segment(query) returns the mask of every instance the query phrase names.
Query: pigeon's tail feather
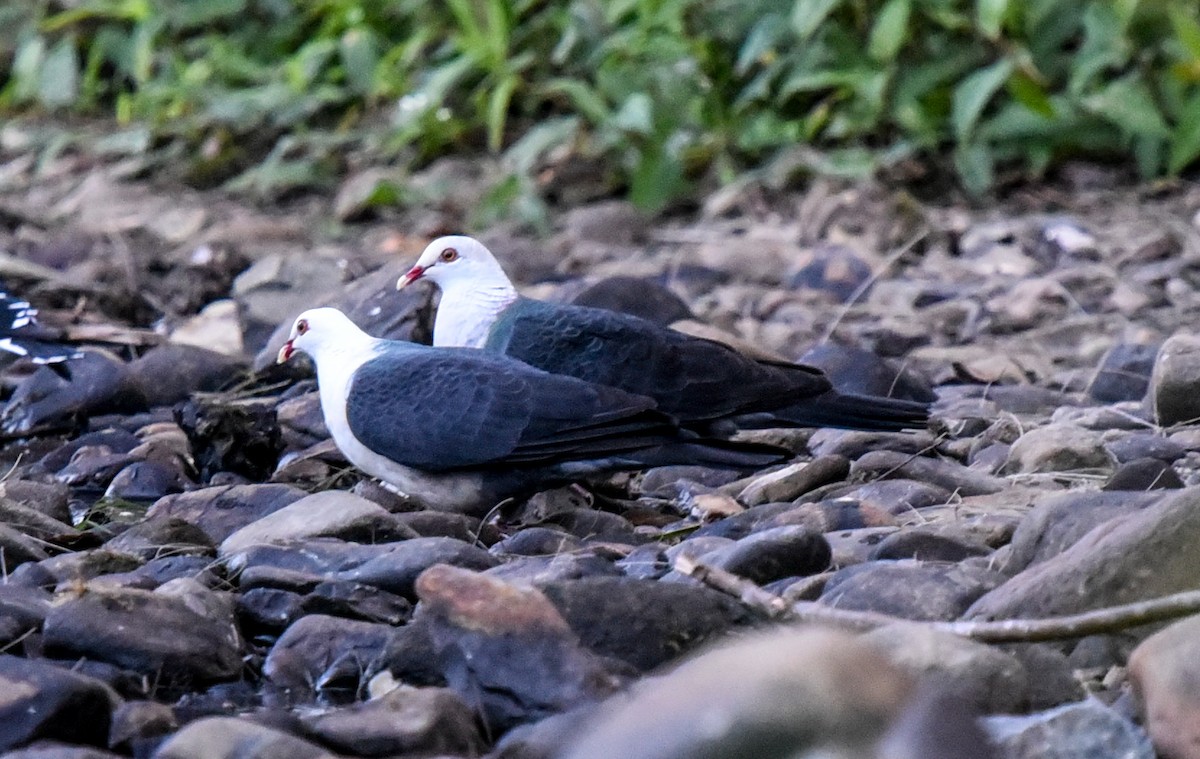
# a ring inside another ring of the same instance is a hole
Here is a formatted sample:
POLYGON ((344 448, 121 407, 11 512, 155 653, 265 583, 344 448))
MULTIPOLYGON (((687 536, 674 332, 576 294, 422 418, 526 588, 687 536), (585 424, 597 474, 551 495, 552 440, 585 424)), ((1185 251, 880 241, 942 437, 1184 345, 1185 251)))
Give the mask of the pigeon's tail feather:
POLYGON ((739 426, 745 428, 764 428, 776 426, 828 427, 868 431, 903 431, 926 428, 930 409, 927 403, 884 397, 828 392, 820 396, 762 414, 751 415, 737 420, 739 426))
POLYGON ((632 454, 636 463, 641 467, 687 464, 732 469, 757 469, 782 463, 792 458, 794 454, 786 449, 767 444, 713 439, 697 439, 689 442, 677 442, 645 449, 632 454))

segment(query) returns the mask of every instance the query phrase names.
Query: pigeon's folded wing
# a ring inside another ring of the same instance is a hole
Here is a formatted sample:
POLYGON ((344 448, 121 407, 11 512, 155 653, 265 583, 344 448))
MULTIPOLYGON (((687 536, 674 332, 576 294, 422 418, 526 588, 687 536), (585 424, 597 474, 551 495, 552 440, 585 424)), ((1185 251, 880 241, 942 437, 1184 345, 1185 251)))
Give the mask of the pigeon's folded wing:
POLYGON ((347 421, 351 431, 369 450, 401 464, 431 472, 509 464, 538 465, 585 457, 601 457, 663 442, 674 437, 671 419, 653 410, 652 400, 563 376, 550 375, 511 360, 470 349, 386 350, 354 371, 347 397, 347 421))

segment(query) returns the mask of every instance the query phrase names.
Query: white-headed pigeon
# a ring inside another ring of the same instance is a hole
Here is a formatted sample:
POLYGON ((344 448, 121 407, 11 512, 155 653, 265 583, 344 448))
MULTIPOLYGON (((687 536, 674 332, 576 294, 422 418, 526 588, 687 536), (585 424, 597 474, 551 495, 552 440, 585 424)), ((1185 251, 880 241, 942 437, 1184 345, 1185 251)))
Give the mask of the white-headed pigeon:
POLYGON ((520 296, 491 252, 477 240, 464 236, 447 236, 430 242, 412 269, 397 282, 397 289, 424 278, 440 286, 441 296, 434 328, 434 346, 474 346, 506 355, 555 374, 563 374, 654 398, 661 410, 678 418, 685 426, 706 429, 715 423, 731 422, 740 427, 823 426, 891 432, 924 427, 929 413, 926 404, 899 399, 838 393, 821 369, 801 364, 754 360, 719 342, 694 337, 628 314, 601 309, 539 301, 520 296))
MULTIPOLYGON (((0 351, 9 355, 11 360, 26 358, 35 364, 48 365, 61 371, 61 364, 81 355, 77 350, 59 344, 54 333, 38 324, 36 310, 27 302, 8 293, 4 285, 0 282, 0 351)), ((0 359, 0 363, 8 362, 0 359)))
POLYGON ((781 462, 791 454, 775 447, 704 439, 679 427, 673 418, 655 409, 654 400, 566 376, 550 374, 503 356, 473 349, 441 348, 371 337, 335 308, 317 308, 299 315, 278 358, 283 363, 299 350, 310 355, 315 364, 323 415, 335 442, 349 462, 436 510, 483 511, 507 497, 531 493, 542 485, 559 484, 594 473, 671 464, 694 464, 737 469, 753 469, 781 462))

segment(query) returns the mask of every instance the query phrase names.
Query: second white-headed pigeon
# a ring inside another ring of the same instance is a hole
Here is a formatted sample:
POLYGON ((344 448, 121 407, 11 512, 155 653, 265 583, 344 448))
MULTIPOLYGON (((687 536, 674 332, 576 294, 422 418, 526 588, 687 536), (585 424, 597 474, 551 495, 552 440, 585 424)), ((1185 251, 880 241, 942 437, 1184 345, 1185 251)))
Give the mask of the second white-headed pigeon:
POLYGON ((822 426, 885 431, 924 428, 928 415, 927 404, 899 399, 838 393, 821 370, 802 364, 754 360, 719 342, 687 335, 631 315, 602 309, 538 301, 520 296, 491 252, 477 240, 464 236, 448 236, 431 241, 410 271, 397 282, 398 289, 425 278, 440 286, 441 296, 434 327, 434 346, 472 346, 509 356, 552 373, 567 375, 654 398, 660 409, 679 418, 686 425, 705 430, 715 423, 731 422, 740 427, 822 426))
POLYGON ((352 464, 432 508, 453 511, 484 511, 507 497, 531 493, 543 485, 559 484, 600 472, 674 464, 695 464, 736 469, 754 469, 781 462, 791 454, 775 447, 704 439, 681 428, 648 398, 566 376, 550 374, 503 356, 472 349, 440 348, 371 337, 335 308, 317 308, 299 315, 278 358, 286 362, 297 350, 308 354, 315 362, 322 412, 335 443, 352 464))
POLYGON ((29 303, 14 296, 0 282, 0 351, 9 355, 11 360, 25 358, 36 364, 58 368, 65 362, 82 354, 57 342, 56 334, 37 323, 37 312, 29 303))

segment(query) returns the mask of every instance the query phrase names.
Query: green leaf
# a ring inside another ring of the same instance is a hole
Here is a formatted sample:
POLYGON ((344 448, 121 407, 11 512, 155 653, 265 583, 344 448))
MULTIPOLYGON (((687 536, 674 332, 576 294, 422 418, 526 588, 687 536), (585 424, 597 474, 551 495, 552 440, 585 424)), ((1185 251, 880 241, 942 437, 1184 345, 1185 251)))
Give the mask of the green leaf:
POLYGON ((1136 75, 1131 75, 1111 83, 1084 101, 1085 107, 1093 113, 1118 126, 1128 135, 1143 135, 1165 137, 1169 134, 1169 130, 1146 84, 1136 75))
POLYGON ((38 97, 42 104, 51 109, 68 106, 75 102, 78 95, 80 67, 73 37, 68 36, 57 43, 47 55, 40 73, 38 87, 38 97))
POLYGON ((955 149, 954 158, 955 167, 966 190, 971 194, 977 196, 984 194, 994 182, 994 173, 993 158, 990 151, 986 146, 979 144, 964 144, 955 149))
POLYGON ((46 42, 42 36, 38 35, 27 38, 22 42, 13 61, 11 74, 14 96, 19 103, 33 98, 38 91, 40 72, 42 68, 46 53, 46 42))
POLYGON ((1200 157, 1200 92, 1198 92, 1190 100, 1181 114, 1176 127, 1170 139, 1167 168, 1171 174, 1177 174, 1189 166, 1200 157))
POLYGON ((842 0, 796 0, 791 15, 791 24, 793 30, 801 42, 808 40, 834 9, 840 4, 842 0))
POLYGON ((905 41, 911 8, 911 0, 888 0, 881 10, 871 31, 868 46, 868 53, 872 59, 882 62, 892 61, 905 41))
POLYGON ((601 124, 611 119, 611 112, 606 102, 592 87, 582 81, 563 78, 556 78, 547 82, 541 90, 545 95, 561 94, 569 100, 572 108, 595 126, 601 124))
POLYGON ((1014 67, 1012 61, 1004 58, 972 74, 958 84, 953 93, 951 117, 955 138, 960 142, 967 142, 987 104, 1012 73, 1014 67))
POLYGON ((1055 114, 1054 107, 1046 90, 1036 81, 1026 73, 1018 70, 1010 78, 1007 83, 1007 89, 1016 101, 1035 113, 1046 118, 1053 118, 1055 114))
POLYGON ((552 151, 575 140, 579 131, 580 118, 574 116, 548 119, 539 123, 525 132, 505 153, 505 162, 513 168, 515 172, 524 175, 532 173, 543 156, 552 151))
POLYGON ((677 157, 664 150, 658 150, 643 155, 634 170, 630 180, 630 201, 641 210, 651 213, 661 211, 685 187, 682 165, 677 157))
POLYGON ((339 51, 347 82, 354 93, 361 95, 373 95, 375 87, 375 73, 380 58, 372 33, 367 29, 357 28, 346 31, 341 37, 339 51))
POLYGON ((512 75, 502 80, 493 90, 488 100, 488 109, 486 119, 489 149, 494 152, 499 150, 502 146, 509 105, 519 83, 519 77, 512 75))
POLYGON ((1191 5, 1191 11, 1185 9, 1182 3, 1168 5, 1168 13, 1175 36, 1193 60, 1200 59, 1200 22, 1196 17, 1195 6, 1191 5))
POLYGON ((647 135, 653 130, 653 100, 645 93, 635 93, 627 99, 612 119, 613 125, 619 129, 630 132, 647 135))
POLYGON ((976 24, 985 37, 991 40, 997 40, 1000 35, 1001 26, 1008 7, 1008 0, 976 0, 976 24))

